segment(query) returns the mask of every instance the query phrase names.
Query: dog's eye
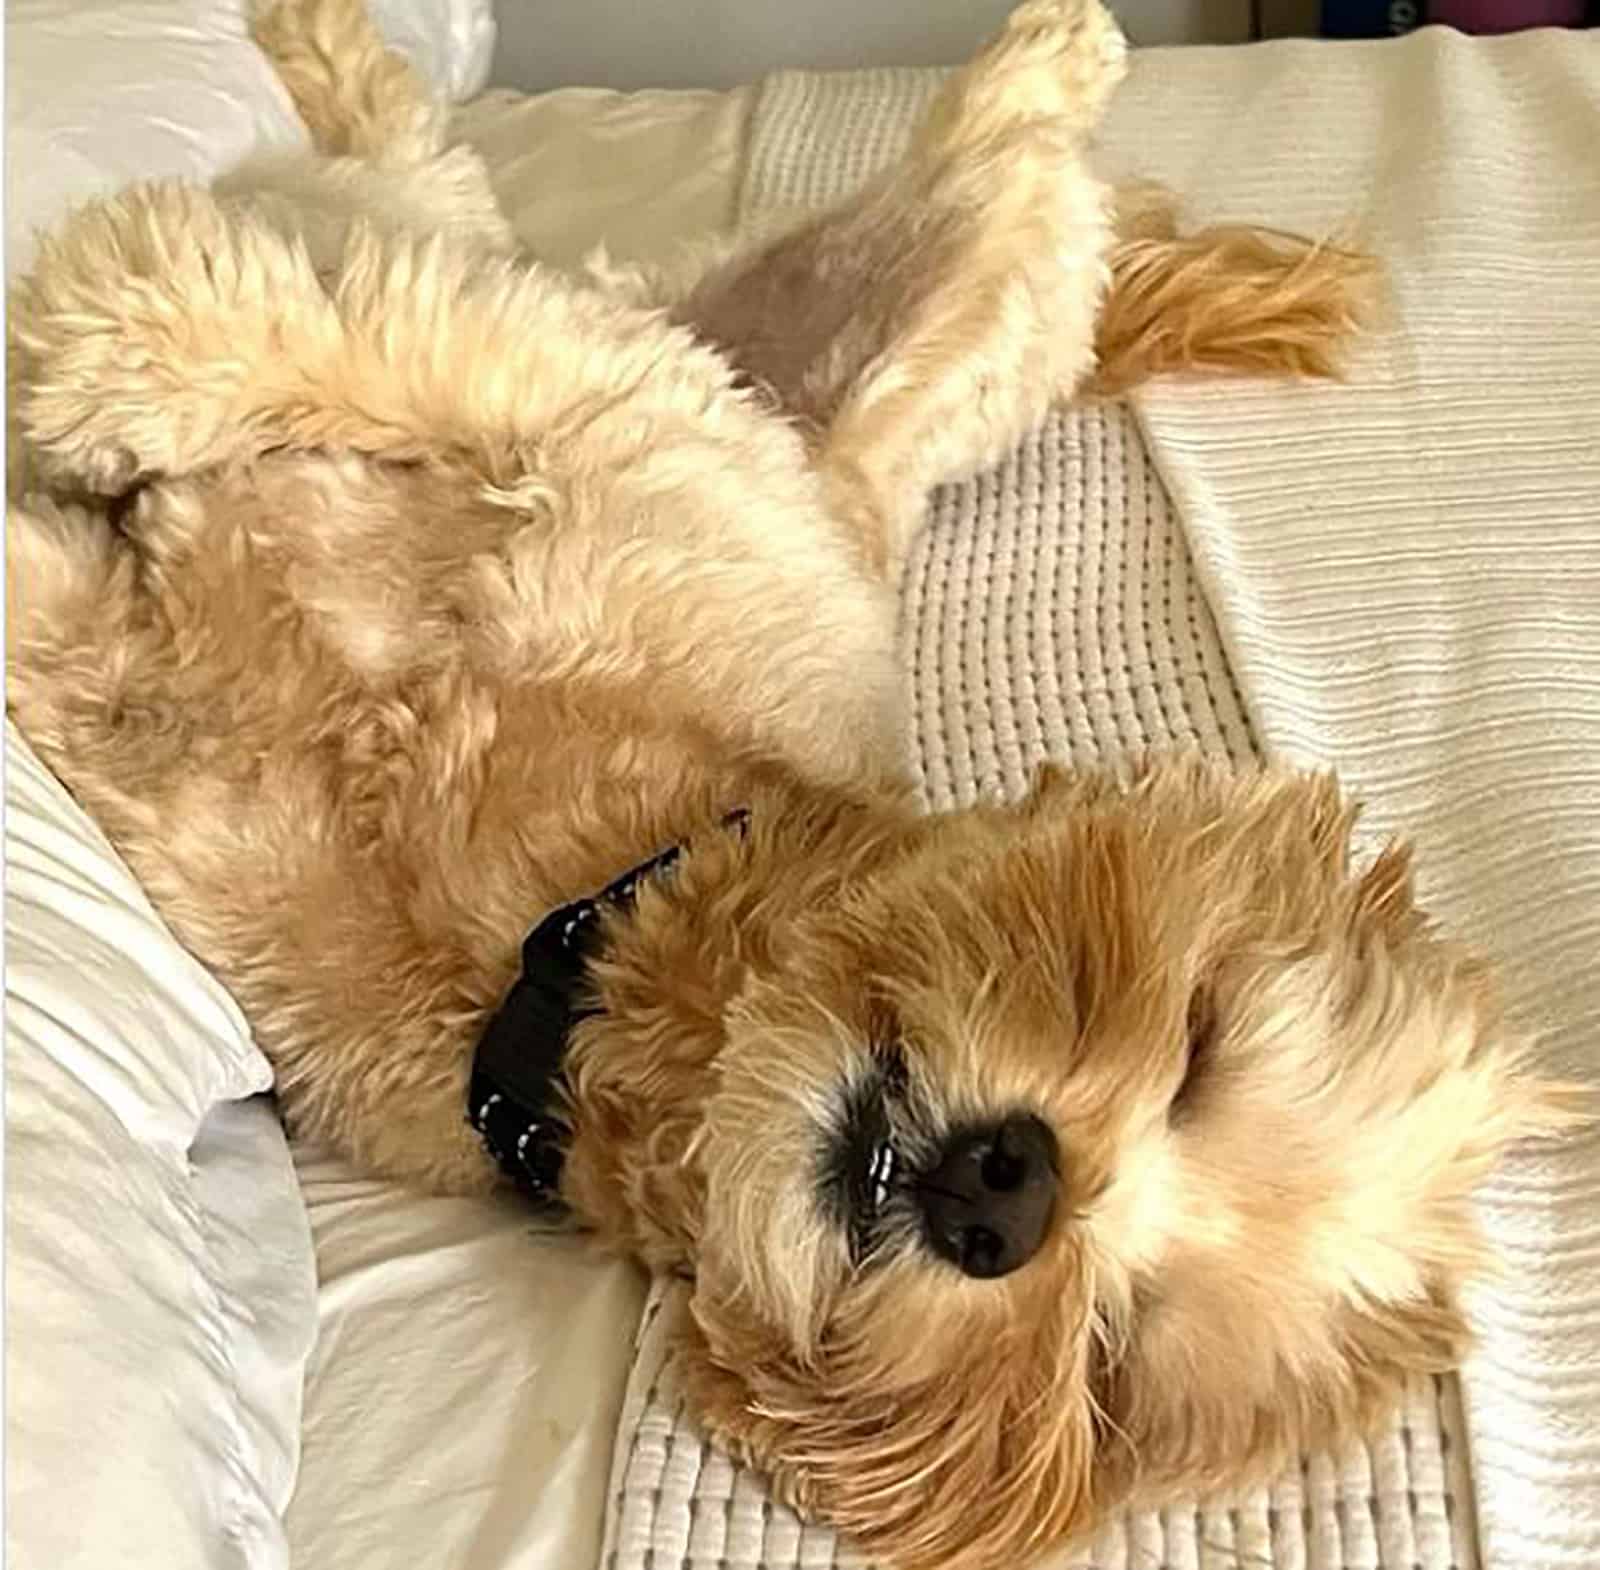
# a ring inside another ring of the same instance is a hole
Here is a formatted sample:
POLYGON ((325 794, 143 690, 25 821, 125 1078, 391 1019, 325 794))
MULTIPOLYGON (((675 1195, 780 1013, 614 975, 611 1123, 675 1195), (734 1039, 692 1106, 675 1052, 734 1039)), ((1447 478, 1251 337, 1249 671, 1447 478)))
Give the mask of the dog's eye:
POLYGON ((886 1034, 872 1043, 870 1071, 850 1087, 843 1103, 837 1129, 828 1142, 822 1168, 823 1190, 828 1208, 846 1228, 852 1258, 858 1266, 870 1260, 884 1239, 887 1216, 904 1184, 903 1158, 896 1143, 895 1112, 906 1092, 909 1078, 904 1051, 896 1037, 886 1034))
POLYGON ((1190 997, 1186 1015, 1185 1065, 1183 1075, 1169 1106, 1169 1119, 1179 1120, 1192 1109, 1198 1083, 1202 1080, 1209 1060, 1217 1028, 1214 1000, 1204 988, 1198 988, 1190 997))

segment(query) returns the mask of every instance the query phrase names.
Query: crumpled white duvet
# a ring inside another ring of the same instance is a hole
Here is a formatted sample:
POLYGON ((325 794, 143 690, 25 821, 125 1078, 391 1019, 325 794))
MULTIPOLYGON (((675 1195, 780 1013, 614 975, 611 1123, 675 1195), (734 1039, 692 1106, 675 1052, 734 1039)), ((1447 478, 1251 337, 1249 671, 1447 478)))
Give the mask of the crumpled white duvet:
POLYGON ((18 1570, 275 1570, 289 1563, 281 1520, 299 1451, 300 1381, 315 1325, 311 1243, 279 1125, 261 1097, 271 1075, 230 998, 170 936, 112 849, 8 724, 6 743, 6 1562, 18 1570))

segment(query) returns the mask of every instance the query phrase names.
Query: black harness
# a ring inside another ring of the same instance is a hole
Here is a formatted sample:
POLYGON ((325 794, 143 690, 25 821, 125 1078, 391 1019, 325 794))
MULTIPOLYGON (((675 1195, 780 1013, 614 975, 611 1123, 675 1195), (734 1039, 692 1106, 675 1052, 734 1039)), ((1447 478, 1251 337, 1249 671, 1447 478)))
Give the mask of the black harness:
MULTIPOLYGON (((531 1198, 544 1205, 559 1204, 559 1183, 571 1130, 562 1111, 559 1084, 573 1027, 580 1020, 601 1011, 586 986, 586 972, 596 944, 602 911, 631 909, 640 883, 668 874, 685 851, 676 844, 617 878, 596 895, 565 905, 546 915, 522 942, 522 970, 481 1037, 474 1056, 468 1092, 467 1118, 498 1165, 531 1198)), ((741 808, 723 819, 723 826, 746 830, 749 813, 741 808)))

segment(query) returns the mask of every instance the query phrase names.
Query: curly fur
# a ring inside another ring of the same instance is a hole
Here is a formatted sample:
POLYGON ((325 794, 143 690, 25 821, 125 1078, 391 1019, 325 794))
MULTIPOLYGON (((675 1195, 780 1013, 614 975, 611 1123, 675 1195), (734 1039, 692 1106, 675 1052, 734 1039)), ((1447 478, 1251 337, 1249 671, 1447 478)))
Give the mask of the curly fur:
POLYGON ((7 704, 33 744, 106 828, 179 936, 233 989, 271 1060, 291 1128, 335 1142, 371 1169, 446 1191, 488 1191, 498 1174, 462 1116, 470 1056, 533 918, 674 840, 694 844, 679 873, 608 924, 566 1078, 573 1135, 562 1195, 602 1240, 695 1279, 694 1322, 677 1373, 705 1423, 797 1500, 899 1567, 1010 1565, 1126 1503, 1233 1480, 1379 1414, 1411 1374, 1460 1357, 1465 1286, 1484 1265, 1469 1195, 1505 1146, 1573 1115, 1501 1021, 1489 975, 1416 914, 1403 852, 1350 869, 1350 813, 1329 781, 1169 764, 1130 781, 1049 776, 1023 805, 919 816, 901 759, 893 578, 929 483, 1000 453, 1054 398, 1172 369, 1324 372, 1352 322, 1363 265, 1334 251, 1229 231, 1187 238, 1115 204, 1087 167, 1084 142, 1121 71, 1122 41, 1096 0, 1033 0, 940 99, 907 160, 835 211, 690 270, 563 279, 516 255, 477 165, 351 0, 278 0, 256 22, 322 151, 241 170, 211 189, 145 185, 74 215, 14 292, 8 334, 15 496, 7 539, 7 704), (1002 1280, 968 1280, 923 1247, 902 1192, 865 1260, 818 1195, 821 1154, 888 1052, 904 1069, 886 1112, 910 1173, 961 1124, 1029 1108, 1063 1151, 1056 1222, 1035 1259, 1002 1280), (715 829, 731 803, 753 810, 748 839, 715 829))

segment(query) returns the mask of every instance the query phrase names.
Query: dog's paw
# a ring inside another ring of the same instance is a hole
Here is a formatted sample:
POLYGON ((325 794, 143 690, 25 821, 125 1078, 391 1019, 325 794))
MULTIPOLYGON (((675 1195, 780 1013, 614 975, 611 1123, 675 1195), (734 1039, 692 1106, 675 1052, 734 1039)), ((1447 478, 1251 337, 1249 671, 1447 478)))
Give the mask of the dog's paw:
POLYGON ((110 338, 98 343, 93 331, 83 331, 59 357, 45 351, 14 391, 17 447, 27 466, 30 484, 49 494, 112 497, 125 493, 141 478, 171 469, 175 455, 172 398, 161 395, 169 389, 131 385, 129 377, 118 375, 116 344, 110 338))
POLYGON ((238 395, 269 356, 274 320, 294 316, 295 285, 309 264, 268 234, 249 250, 207 191, 171 182, 136 187, 77 209, 55 234, 42 238, 33 270, 15 286, 10 302, 7 371, 18 432, 42 482, 52 489, 116 496, 141 476, 187 472, 213 459, 236 419, 238 395))
POLYGON ((1069 140, 1081 138, 1093 130, 1126 70, 1126 44, 1121 31, 1101 0, 1026 0, 970 64, 951 79, 930 112, 922 133, 926 147, 946 150, 989 146, 995 134, 1023 127, 1065 134, 1069 140))
POLYGON ((1047 115, 1087 127, 1095 123, 1126 71, 1127 43, 1119 27, 1101 0, 1028 0, 1011 14, 998 37, 971 68, 1002 94, 1004 103, 1020 115, 1047 115))

